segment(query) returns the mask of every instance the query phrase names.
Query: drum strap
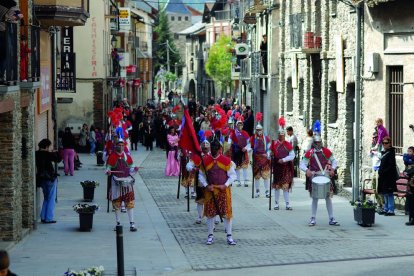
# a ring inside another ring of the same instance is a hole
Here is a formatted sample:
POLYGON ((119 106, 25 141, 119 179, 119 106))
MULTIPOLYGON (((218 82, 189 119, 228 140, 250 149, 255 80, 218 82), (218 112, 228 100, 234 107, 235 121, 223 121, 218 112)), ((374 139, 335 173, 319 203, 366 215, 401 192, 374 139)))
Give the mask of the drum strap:
POLYGON ((325 171, 322 167, 319 159, 317 154, 314 154, 316 161, 319 167, 321 174, 322 172, 324 176, 325 175, 325 171))

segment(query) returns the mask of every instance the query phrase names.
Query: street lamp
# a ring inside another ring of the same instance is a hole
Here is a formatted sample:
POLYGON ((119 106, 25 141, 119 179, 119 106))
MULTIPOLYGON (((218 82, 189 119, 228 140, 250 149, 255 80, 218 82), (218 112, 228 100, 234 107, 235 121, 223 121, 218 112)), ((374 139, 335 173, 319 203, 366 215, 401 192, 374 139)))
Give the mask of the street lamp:
POLYGON ((112 44, 113 48, 116 46, 117 40, 116 36, 114 35, 112 35, 111 42, 111 46, 112 44))

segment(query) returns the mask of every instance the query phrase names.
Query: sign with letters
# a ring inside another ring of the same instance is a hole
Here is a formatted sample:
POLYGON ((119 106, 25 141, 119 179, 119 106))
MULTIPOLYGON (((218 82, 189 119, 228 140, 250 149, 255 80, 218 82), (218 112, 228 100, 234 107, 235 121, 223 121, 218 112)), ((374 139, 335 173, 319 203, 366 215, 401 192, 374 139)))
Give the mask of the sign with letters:
POLYGON ((76 92, 76 57, 74 52, 73 43, 73 27, 62 27, 61 36, 61 59, 60 72, 57 77, 56 82, 56 90, 62 90, 66 91, 76 92))

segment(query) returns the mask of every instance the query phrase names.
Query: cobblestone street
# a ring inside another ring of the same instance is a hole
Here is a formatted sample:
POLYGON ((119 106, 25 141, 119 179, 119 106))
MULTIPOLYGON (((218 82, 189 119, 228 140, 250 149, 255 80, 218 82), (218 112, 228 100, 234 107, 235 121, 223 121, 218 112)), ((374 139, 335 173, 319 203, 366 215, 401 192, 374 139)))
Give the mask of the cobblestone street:
MULTIPOLYGON (((137 152, 132 152, 135 163, 143 167, 136 177, 136 201, 135 216, 139 232, 133 233, 127 231, 127 219, 125 214, 121 220, 124 226, 125 269, 136 270, 139 275, 215 275, 225 269, 227 275, 235 275, 259 273, 263 275, 274 275, 275 271, 280 271, 287 275, 325 275, 329 273, 340 275, 360 275, 373 270, 365 263, 376 264, 376 275, 392 275, 396 268, 399 272, 410 267, 400 265, 414 254, 412 228, 404 226, 407 217, 400 213, 393 217, 376 216, 375 226, 365 228, 357 225, 353 219, 352 208, 346 199, 335 196, 333 200, 335 216, 342 226, 336 227, 329 226, 324 202, 320 202, 316 227, 308 227, 310 200, 301 180, 297 179, 290 200, 294 210, 286 212, 282 198, 280 211, 268 211, 268 200, 263 196, 257 199, 251 199, 251 187, 233 187, 233 235, 238 244, 234 246, 227 246, 223 224, 216 225, 215 244, 206 246, 207 226, 195 224, 196 206, 192 199, 189 213, 186 209, 185 189, 181 189, 180 199, 176 198, 178 177, 164 177, 165 152, 158 149, 148 153, 141 146, 137 152)), ((58 221, 55 225, 39 224, 37 229, 17 244, 1 243, 2 247, 10 250, 13 272, 25 276, 61 276, 68 267, 78 269, 102 264, 108 272, 116 271, 116 250, 113 212, 106 213, 106 178, 102 167, 97 167, 95 158, 85 153, 81 158, 84 165, 73 177, 63 176, 59 177, 59 188, 56 215, 58 221), (78 232, 79 218, 70 206, 80 201, 82 190, 78 182, 86 179, 94 179, 102 183, 96 190, 94 202, 103 207, 95 214, 92 232, 78 232)))
POLYGON ((227 246, 222 223, 216 227, 215 242, 211 247, 204 244, 207 235, 205 223, 199 225, 195 224, 196 210, 192 199, 190 212, 186 212, 186 202, 182 188, 180 199, 176 200, 177 178, 165 177, 163 173, 165 153, 160 151, 154 151, 144 162, 146 169, 140 172, 144 182, 192 267, 195 270, 242 268, 279 265, 366 259, 414 255, 414 249, 406 239, 400 239, 401 235, 408 228, 402 225, 406 218, 402 215, 391 218, 376 216, 377 224, 370 228, 364 228, 357 225, 353 220, 352 209, 347 200, 338 197, 334 197, 334 209, 337 218, 343 225, 336 228, 328 225, 325 205, 323 201, 319 205, 317 226, 312 228, 307 226, 310 200, 301 181, 297 178, 291 200, 294 207, 294 211, 284 211, 283 198, 280 211, 267 211, 268 200, 263 197, 256 199, 251 199, 251 187, 233 187, 233 210, 234 214, 233 235, 238 242, 237 246, 227 246))

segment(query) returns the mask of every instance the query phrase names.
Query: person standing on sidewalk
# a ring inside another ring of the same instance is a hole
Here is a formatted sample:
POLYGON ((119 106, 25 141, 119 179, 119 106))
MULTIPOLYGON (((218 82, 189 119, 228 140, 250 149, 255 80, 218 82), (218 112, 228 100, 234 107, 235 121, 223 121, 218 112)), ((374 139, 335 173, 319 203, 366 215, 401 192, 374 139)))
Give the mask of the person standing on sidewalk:
POLYGON ((207 218, 208 232, 207 245, 214 243, 214 237, 213 233, 214 229, 214 219, 216 215, 220 215, 224 217, 225 221, 225 226, 227 234, 227 243, 230 245, 236 245, 236 243, 233 239, 232 234, 232 203, 231 188, 230 186, 236 178, 235 165, 230 158, 224 156, 221 152, 222 145, 215 137, 211 144, 211 155, 203 155, 203 163, 200 168, 199 177, 199 181, 205 188, 204 213, 207 218))
MULTIPOLYGON (((334 171, 337 166, 337 162, 332 153, 328 148, 322 146, 322 140, 320 136, 320 125, 319 121, 315 122, 314 131, 315 135, 314 139, 313 148, 306 152, 303 158, 300 163, 300 169, 304 172, 306 172, 306 188, 312 196, 312 177, 319 175, 324 175, 327 173, 329 177, 333 177, 335 173, 334 171)), ((326 206, 329 217, 329 225, 336 226, 340 225, 335 219, 333 215, 332 197, 334 188, 333 187, 332 180, 330 183, 330 192, 325 196, 326 206)), ((316 226, 316 215, 318 204, 318 198, 312 197, 312 210, 311 218, 308 224, 310 226, 316 226)))
POLYGON ((90 147, 90 155, 95 155, 96 141, 96 135, 94 126, 92 125, 90 128, 88 139, 88 140, 90 147))
POLYGON ((75 149, 74 151, 75 145, 75 140, 73 135, 69 127, 66 127, 64 133, 62 137, 63 155, 64 165, 64 172, 66 176, 70 173, 71 176, 75 175, 74 174, 74 169, 75 149))
POLYGON ((385 136, 382 140, 382 146, 383 150, 381 153, 381 161, 380 166, 378 172, 378 193, 382 194, 384 199, 384 210, 379 214, 383 214, 386 216, 394 216, 394 192, 397 192, 396 182, 399 176, 397 174, 396 167, 395 150, 392 146, 391 142, 391 138, 389 136, 385 136))
POLYGON ((107 161, 106 174, 109 175, 113 175, 109 198, 112 202, 113 207, 115 211, 116 225, 120 225, 120 210, 123 201, 125 204, 130 224, 130 231, 133 232, 137 231, 135 224, 133 211, 135 204, 134 182, 131 182, 120 185, 116 178, 126 178, 131 177, 130 180, 133 179, 130 174, 134 174, 138 171, 138 167, 134 166, 131 155, 124 152, 124 140, 120 137, 116 142, 115 151, 110 154, 107 161))
POLYGON ((263 179, 265 189, 265 193, 266 197, 269 197, 270 179, 270 164, 271 166, 270 157, 270 148, 271 142, 268 136, 263 134, 263 128, 260 122, 262 118, 262 115, 259 111, 256 115, 256 120, 259 122, 256 127, 256 134, 250 138, 250 143, 253 149, 253 177, 255 178, 256 198, 260 197, 260 178, 264 178, 263 179))
POLYGON ((84 123, 81 130, 80 129, 79 140, 79 148, 78 152, 83 152, 81 153, 87 152, 87 145, 89 133, 88 129, 88 125, 85 123, 84 123))
POLYGON ((54 220, 54 215, 55 205, 57 186, 58 179, 54 169, 53 163, 58 163, 61 161, 61 157, 57 151, 51 151, 50 147, 52 143, 49 139, 43 139, 38 143, 39 149, 35 154, 36 166, 37 171, 36 176, 36 185, 41 187, 43 191, 44 198, 40 216, 41 216, 41 223, 56 223, 56 220, 54 220))
POLYGON ((289 193, 292 189, 294 173, 293 162, 295 156, 294 151, 292 146, 289 142, 285 140, 284 119, 282 116, 279 120, 279 129, 278 140, 272 142, 270 147, 271 153, 274 159, 273 162, 273 179, 272 188, 275 189, 275 194, 274 198, 275 202, 274 210, 279 210, 279 202, 280 190, 282 190, 286 206, 286 210, 293 210, 289 203, 289 193))

